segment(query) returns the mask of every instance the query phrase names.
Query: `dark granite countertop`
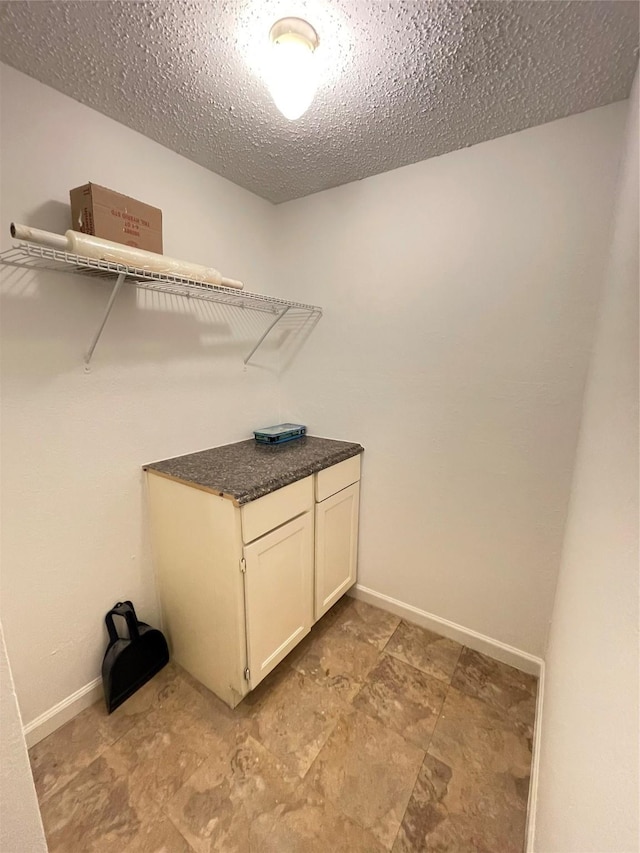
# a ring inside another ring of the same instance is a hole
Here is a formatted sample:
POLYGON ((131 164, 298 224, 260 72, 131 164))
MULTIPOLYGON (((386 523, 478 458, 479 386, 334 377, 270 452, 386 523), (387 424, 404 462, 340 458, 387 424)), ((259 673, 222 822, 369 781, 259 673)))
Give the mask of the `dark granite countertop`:
POLYGON ((233 500, 236 505, 242 505, 330 466, 364 452, 361 444, 308 436, 275 446, 259 444, 253 439, 210 449, 144 465, 145 469, 233 500))

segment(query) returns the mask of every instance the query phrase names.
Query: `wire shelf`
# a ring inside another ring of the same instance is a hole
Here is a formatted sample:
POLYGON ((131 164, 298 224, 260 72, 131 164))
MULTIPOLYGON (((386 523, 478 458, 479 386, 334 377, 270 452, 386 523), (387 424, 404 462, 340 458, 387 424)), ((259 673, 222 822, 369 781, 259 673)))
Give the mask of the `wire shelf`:
POLYGON ((245 359, 246 364, 270 332, 290 309, 306 314, 308 318, 316 322, 323 315, 320 307, 199 281, 177 275, 153 272, 117 263, 83 257, 63 251, 27 242, 22 241, 0 254, 0 263, 10 266, 64 272, 114 280, 115 284, 105 315, 85 358, 86 365, 90 362, 93 352, 108 318, 114 300, 121 285, 127 283, 143 289, 191 299, 203 300, 272 314, 273 318, 266 331, 245 359))
POLYGON ((61 271, 112 279, 123 273, 128 281, 139 287, 181 296, 206 300, 275 313, 285 308, 294 308, 322 315, 322 309, 318 306, 295 302, 233 288, 201 282, 177 275, 152 272, 121 264, 88 258, 43 246, 24 242, 0 254, 0 262, 9 265, 61 271))

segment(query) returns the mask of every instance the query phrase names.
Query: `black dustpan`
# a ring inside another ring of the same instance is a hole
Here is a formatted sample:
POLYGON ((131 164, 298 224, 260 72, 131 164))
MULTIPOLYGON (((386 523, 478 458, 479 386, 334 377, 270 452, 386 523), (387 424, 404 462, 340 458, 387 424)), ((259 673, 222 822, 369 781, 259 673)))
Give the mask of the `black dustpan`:
POLYGON ((162 632, 142 622, 138 621, 131 601, 119 602, 106 614, 105 621, 108 630, 110 641, 103 660, 102 669, 103 686, 108 712, 111 713, 149 680, 169 662, 169 653, 167 643, 162 632), (119 637, 114 621, 114 615, 123 617, 126 621, 129 634, 129 639, 119 637))

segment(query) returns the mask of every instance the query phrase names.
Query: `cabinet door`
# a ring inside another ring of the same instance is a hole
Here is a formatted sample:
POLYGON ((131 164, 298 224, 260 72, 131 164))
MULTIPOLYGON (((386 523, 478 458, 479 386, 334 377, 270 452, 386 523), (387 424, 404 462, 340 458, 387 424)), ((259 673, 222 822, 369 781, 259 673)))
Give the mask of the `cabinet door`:
POLYGON ((285 657, 310 630, 313 620, 313 514, 308 512, 244 547, 245 570, 245 600, 249 683, 251 690, 285 657))
POLYGON ((359 496, 359 483, 355 483, 316 505, 316 566, 315 589, 315 620, 319 619, 356 581, 359 496))

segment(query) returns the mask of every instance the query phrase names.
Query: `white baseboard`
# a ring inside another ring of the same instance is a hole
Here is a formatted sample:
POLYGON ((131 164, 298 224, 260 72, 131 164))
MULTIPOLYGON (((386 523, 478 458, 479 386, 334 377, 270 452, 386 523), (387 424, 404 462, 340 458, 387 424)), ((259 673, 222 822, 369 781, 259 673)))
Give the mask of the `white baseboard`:
POLYGON ((102 679, 98 677, 24 726, 23 731, 27 747, 31 747, 46 737, 103 696, 102 679))
POLYGON ((545 682, 545 666, 543 661, 539 677, 532 751, 532 762, 528 802, 525 853, 534 853, 535 831, 535 824, 537 805, 537 798, 539 775, 540 753, 542 727, 543 705, 545 682))
POLYGON ((355 598, 378 607, 411 622, 462 644, 472 649, 516 668, 529 674, 540 676, 543 668, 543 660, 535 656, 452 622, 380 593, 374 591, 357 583, 348 594, 355 598))

